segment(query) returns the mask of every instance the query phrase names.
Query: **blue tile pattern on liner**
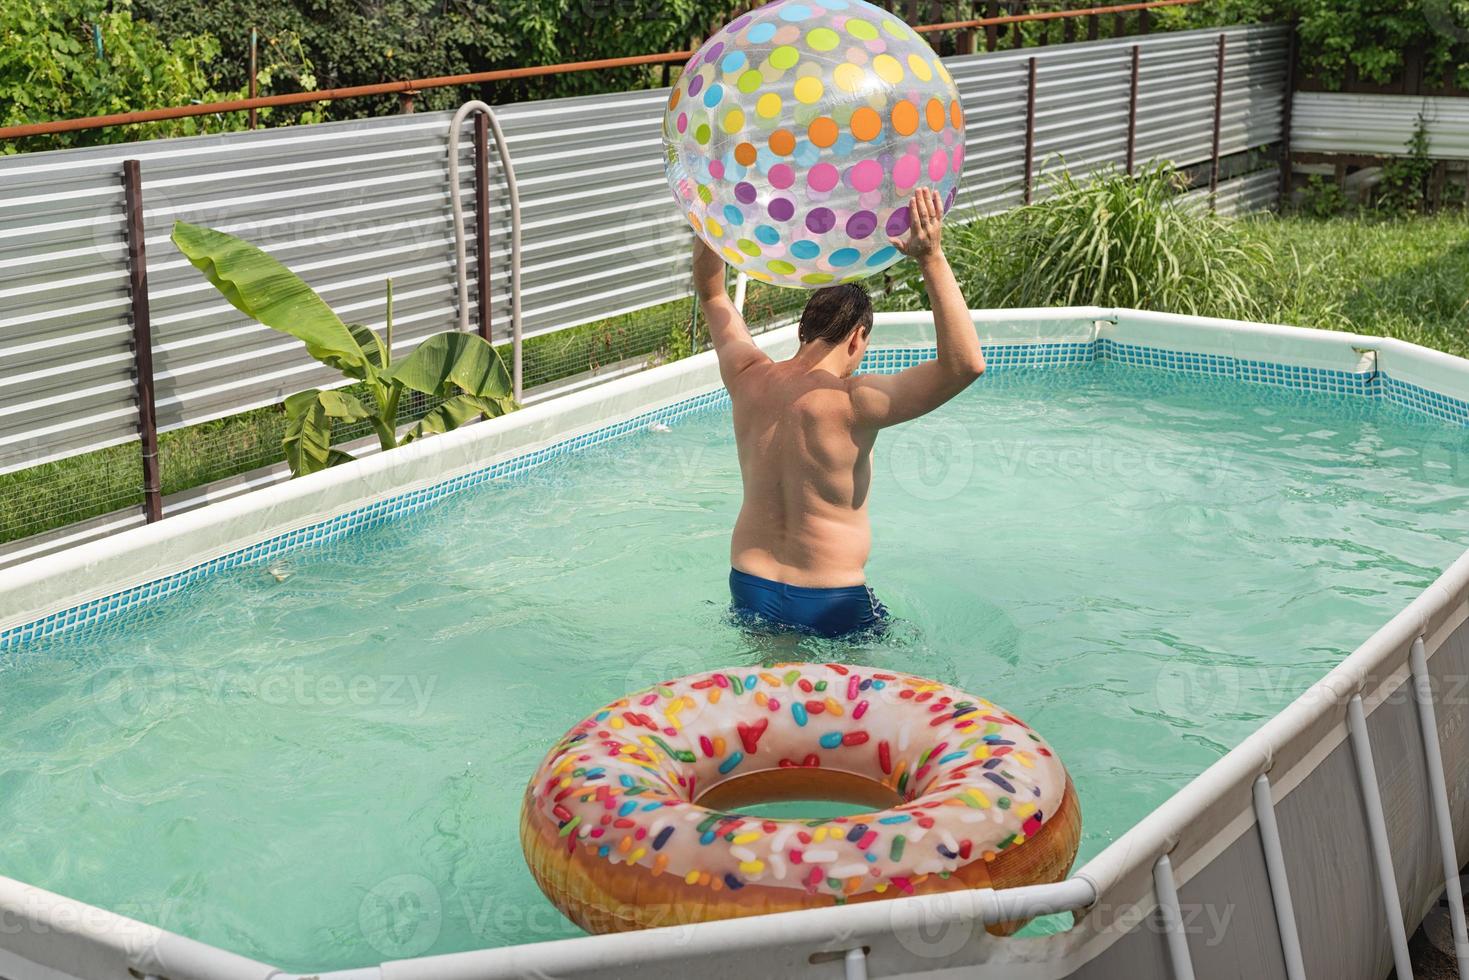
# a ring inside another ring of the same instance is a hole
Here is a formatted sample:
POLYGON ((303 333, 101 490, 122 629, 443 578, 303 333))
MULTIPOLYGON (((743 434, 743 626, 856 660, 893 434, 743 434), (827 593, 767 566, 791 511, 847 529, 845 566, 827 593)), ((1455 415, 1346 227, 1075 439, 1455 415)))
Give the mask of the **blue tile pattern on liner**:
MULTIPOLYGON (((985 347, 985 356, 988 369, 1051 367, 1088 364, 1096 360, 1096 341, 1079 342, 990 344, 985 347)), ((933 344, 908 347, 869 348, 859 366, 862 373, 893 373, 937 357, 937 350, 933 344)))
POLYGON ((1380 373, 1297 366, 1234 357, 1230 355, 1195 353, 1125 343, 1103 338, 1097 341, 1097 358, 1134 366, 1227 377, 1246 382, 1272 385, 1304 391, 1375 397, 1380 394, 1380 373))
POLYGON ((1383 375, 1383 393, 1388 400, 1441 421, 1461 426, 1469 425, 1469 402, 1453 398, 1417 385, 1383 375))
MULTIPOLYGON (((642 430, 656 422, 666 422, 728 405, 728 395, 721 387, 499 462, 426 488, 384 499, 310 526, 285 533, 170 576, 116 593, 0 632, 0 650, 17 647, 29 641, 95 624, 182 588, 214 572, 272 558, 297 548, 332 541, 354 530, 369 527, 421 509, 457 491, 498 478, 520 474, 560 456, 642 430)), ((1227 377, 1242 381, 1338 395, 1381 397, 1450 424, 1469 426, 1469 403, 1375 372, 1355 372, 1295 366, 1130 344, 1104 338, 1082 342, 990 344, 985 349, 989 369, 1061 367, 1110 360, 1126 365, 1227 377)), ((935 345, 869 349, 860 367, 866 373, 894 373, 936 357, 935 345)))

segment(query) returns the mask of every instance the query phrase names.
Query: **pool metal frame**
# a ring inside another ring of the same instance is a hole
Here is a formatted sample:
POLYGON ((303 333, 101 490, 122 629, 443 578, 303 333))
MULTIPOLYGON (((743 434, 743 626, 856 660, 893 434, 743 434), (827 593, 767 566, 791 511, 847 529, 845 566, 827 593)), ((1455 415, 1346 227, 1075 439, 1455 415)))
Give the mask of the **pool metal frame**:
MULTIPOLYGON (((689 976, 903 976, 964 969, 966 976, 1188 978, 1216 973, 1283 978, 1411 976, 1406 939, 1445 889, 1460 974, 1469 980, 1469 949, 1458 879, 1459 855, 1469 853, 1469 565, 1466 552, 1425 591, 1308 690, 1061 883, 997 891, 985 889, 622 934, 439 955, 320 974, 322 980, 374 980, 635 975, 642 980, 689 976), (1073 912, 1073 928, 1041 938, 993 938, 982 925, 1054 912, 1073 912), (1199 913, 1224 916, 1220 936, 1204 933, 1199 913)), ((425 507, 458 489, 524 470, 550 458, 716 405, 724 399, 712 353, 540 403, 513 414, 0 571, 0 650, 19 655, 37 637, 91 627, 222 567, 251 563, 425 507)), ((974 313, 992 369, 1065 366, 1103 360, 1344 396, 1388 399, 1461 428, 1469 424, 1469 362, 1399 341, 1340 333, 1129 311, 1078 308, 974 313)), ((167 980, 291 980, 295 974, 15 881, 0 877, 0 976, 8 980, 145 977, 167 980)), ((870 367, 891 371, 934 355, 927 314, 883 314, 870 367)), ((788 327, 758 338, 777 357, 795 348, 794 330, 788 327)))

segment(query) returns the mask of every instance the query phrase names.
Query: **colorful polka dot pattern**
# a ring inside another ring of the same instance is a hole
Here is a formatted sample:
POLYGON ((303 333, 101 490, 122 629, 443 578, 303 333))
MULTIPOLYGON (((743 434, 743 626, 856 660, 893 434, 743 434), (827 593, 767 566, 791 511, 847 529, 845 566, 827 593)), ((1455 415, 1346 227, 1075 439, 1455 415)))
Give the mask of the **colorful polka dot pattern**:
POLYGON ((953 204, 964 162, 964 119, 956 88, 941 60, 920 36, 895 16, 862 0, 779 0, 737 18, 708 40, 691 58, 670 96, 663 123, 667 180, 694 231, 735 267, 759 281, 812 289, 873 275, 902 258, 887 240, 907 232, 909 199, 916 186, 935 186, 947 210, 953 204))
POLYGON ((608 874, 668 874, 717 891, 757 884, 843 900, 858 893, 911 894, 929 875, 946 876, 974 861, 989 860, 1035 836, 1061 804, 1068 777, 1050 747, 1026 724, 990 702, 938 682, 914 676, 835 664, 784 664, 695 675, 662 683, 613 702, 575 726, 549 753, 529 785, 526 812, 562 841, 569 856, 579 848, 611 865, 608 874), (780 767, 840 770, 889 786, 902 802, 888 810, 831 819, 769 819, 711 810, 692 801, 725 779, 780 767))

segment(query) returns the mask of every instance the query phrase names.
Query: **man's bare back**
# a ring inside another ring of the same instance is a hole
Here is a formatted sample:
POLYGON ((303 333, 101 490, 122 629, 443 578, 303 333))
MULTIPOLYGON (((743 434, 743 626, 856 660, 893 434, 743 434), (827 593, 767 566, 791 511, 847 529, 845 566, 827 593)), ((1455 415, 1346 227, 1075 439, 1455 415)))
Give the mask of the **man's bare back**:
MULTIPOLYGON (((800 324, 801 346, 790 360, 775 362, 756 345, 725 291, 722 260, 701 243, 696 246, 694 273, 701 304, 733 404, 733 419, 744 485, 744 501, 731 542, 732 586, 740 576, 762 587, 789 586, 798 599, 822 597, 814 590, 850 591, 863 586, 871 539, 868 511, 872 450, 879 429, 926 414, 963 390, 984 370, 983 354, 966 305, 941 249, 941 207, 935 192, 924 188, 914 194, 908 238, 892 242, 921 266, 934 315, 938 358, 893 375, 854 375, 871 337, 871 308, 859 286, 840 286, 814 293, 800 324)), ((780 619, 773 607, 760 611, 780 619)))

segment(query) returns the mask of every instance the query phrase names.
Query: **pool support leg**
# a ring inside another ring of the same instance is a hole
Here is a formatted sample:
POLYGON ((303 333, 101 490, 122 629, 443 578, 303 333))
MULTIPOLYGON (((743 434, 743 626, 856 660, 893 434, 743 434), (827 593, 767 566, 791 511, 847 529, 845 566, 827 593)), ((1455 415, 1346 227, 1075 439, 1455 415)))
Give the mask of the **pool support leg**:
POLYGON ((1281 843, 1269 779, 1266 774, 1257 777, 1253 786, 1253 801, 1262 848, 1264 854, 1273 907, 1281 943, 1283 959, 1288 980, 1307 980, 1281 843))
POLYGON ((1153 873, 1155 888, 1159 904, 1159 912, 1163 925, 1173 980, 1195 980, 1179 899, 1169 857, 1164 853, 1154 864, 1153 873))
POLYGON ((1461 980, 1469 980, 1469 934, 1466 930, 1465 911, 1454 838, 1433 697, 1423 638, 1419 637, 1411 644, 1409 660, 1423 743, 1434 825, 1437 835, 1445 878, 1445 896, 1449 909, 1458 973, 1461 980))
POLYGON ((1375 866, 1398 980, 1412 980, 1413 975, 1386 828, 1383 808, 1361 696, 1357 693, 1348 701, 1347 716, 1350 740, 1363 799, 1373 861, 1375 866))

